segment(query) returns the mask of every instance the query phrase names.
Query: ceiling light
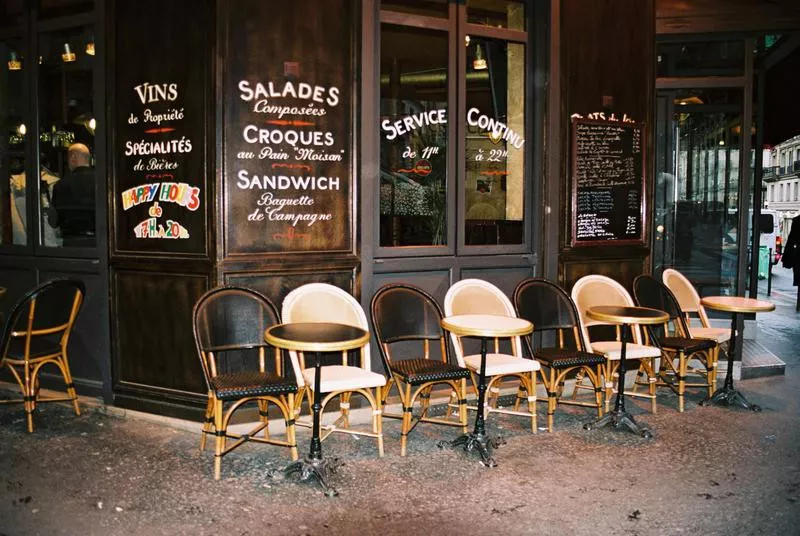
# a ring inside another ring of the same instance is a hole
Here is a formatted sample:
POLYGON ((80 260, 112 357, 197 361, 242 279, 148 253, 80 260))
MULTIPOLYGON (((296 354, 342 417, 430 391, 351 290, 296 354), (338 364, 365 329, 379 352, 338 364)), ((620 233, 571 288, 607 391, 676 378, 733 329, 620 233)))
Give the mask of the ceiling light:
POLYGON ((16 71, 22 69, 22 62, 18 58, 16 53, 12 51, 9 55, 8 66, 9 71, 16 71))
POLYGON ((74 62, 76 61, 76 57, 75 53, 71 51, 68 43, 64 43, 64 53, 62 53, 62 59, 65 63, 74 62))
POLYGON ((92 56, 96 55, 95 54, 95 43, 93 37, 87 44, 85 50, 86 54, 92 56))
POLYGON ((475 57, 473 61, 473 68, 476 70, 483 70, 487 69, 487 61, 483 58, 482 49, 480 45, 476 45, 475 57))

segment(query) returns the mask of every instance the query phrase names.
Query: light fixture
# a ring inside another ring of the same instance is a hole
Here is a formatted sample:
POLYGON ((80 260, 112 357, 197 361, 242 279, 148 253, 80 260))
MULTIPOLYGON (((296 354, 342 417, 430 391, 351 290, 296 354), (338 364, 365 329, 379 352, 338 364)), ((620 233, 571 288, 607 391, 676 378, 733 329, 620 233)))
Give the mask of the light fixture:
POLYGON ((720 139, 719 141, 719 145, 724 147, 725 143, 724 139, 720 139))
POLYGON ((465 35, 465 46, 469 46, 471 39, 469 35, 465 35))
POLYGON ((17 128, 17 133, 21 136, 25 136, 27 131, 26 125, 23 123, 21 123, 17 128))
POLYGON ((11 51, 9 55, 8 66, 9 71, 17 71, 22 69, 22 62, 18 58, 16 52, 11 51))
POLYGON ((473 61, 473 68, 476 70, 483 70, 487 69, 487 65, 486 61, 483 57, 482 49, 479 43, 476 47, 475 57, 473 61))
POLYGON ((87 55, 94 56, 95 54, 95 45, 94 38, 92 37, 86 46, 85 51, 87 55))
POLYGON ((68 43, 64 43, 64 53, 61 54, 62 59, 65 63, 74 62, 76 61, 76 56, 74 52, 72 52, 68 43))

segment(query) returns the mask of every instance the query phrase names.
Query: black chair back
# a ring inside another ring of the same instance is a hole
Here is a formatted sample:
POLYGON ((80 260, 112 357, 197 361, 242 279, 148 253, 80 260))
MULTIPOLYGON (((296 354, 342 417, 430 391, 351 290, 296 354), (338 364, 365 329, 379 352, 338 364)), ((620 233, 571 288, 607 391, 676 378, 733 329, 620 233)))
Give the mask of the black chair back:
MULTIPOLYGON (((681 309, 677 300, 668 287, 660 281, 649 274, 644 274, 637 277, 634 281, 634 299, 639 306, 652 308, 666 312, 669 316, 668 323, 672 323, 680 329, 681 333, 676 335, 689 336, 689 329, 681 309)), ((663 327, 653 326, 650 331, 660 337, 667 336, 663 331, 663 327)))
MULTIPOLYGON (((534 333, 561 331, 573 333, 580 333, 580 324, 577 310, 569 294, 555 283, 542 278, 530 278, 520 282, 515 289, 513 296, 513 300, 518 316, 531 322, 534 327, 534 333)), ((585 351, 582 337, 576 336, 564 337, 565 343, 569 340, 574 340, 573 349, 585 351)))
POLYGON ((380 288, 373 297, 371 304, 371 319, 386 373, 391 378, 389 363, 391 359, 383 346, 404 341, 440 341, 444 348, 446 361, 449 362, 449 348, 445 341, 441 321, 443 317, 442 309, 432 296, 417 287, 405 284, 390 284, 380 288))
POLYGON ((14 306, 5 325, 2 356, 10 355, 19 358, 25 353, 25 347, 31 350, 59 345, 65 349, 85 295, 85 286, 82 281, 70 279, 57 279, 42 284, 25 294, 14 306))
MULTIPOLYGON (((268 346, 264 339, 264 332, 268 327, 280 323, 280 317, 277 309, 268 298, 253 290, 241 287, 226 286, 209 290, 196 301, 193 312, 193 333, 207 384, 211 378, 220 373, 247 370, 268 370, 273 368, 265 357, 268 346)), ((283 366, 281 361, 275 363, 276 373, 281 374, 283 366)))

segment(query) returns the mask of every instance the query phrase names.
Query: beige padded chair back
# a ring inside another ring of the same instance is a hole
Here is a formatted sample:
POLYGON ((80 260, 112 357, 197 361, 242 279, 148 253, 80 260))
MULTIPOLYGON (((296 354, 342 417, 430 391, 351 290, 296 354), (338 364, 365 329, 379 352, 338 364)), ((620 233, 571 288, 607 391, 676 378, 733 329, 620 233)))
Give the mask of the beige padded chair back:
MULTIPOLYGON (((310 283, 299 287, 290 292, 283 300, 281 318, 284 323, 297 322, 331 322, 354 326, 369 331, 366 315, 359 302, 351 295, 338 287, 324 283, 310 283)), ((290 352, 295 375, 298 380, 298 384, 302 387, 304 383, 296 353, 290 352)), ((365 370, 371 370, 371 364, 369 343, 362 348, 364 366, 365 370)))
POLYGON ((662 274, 662 281, 670 290, 675 296, 683 313, 696 313, 699 317, 703 327, 709 327, 710 324, 704 308, 700 302, 700 297, 692 283, 680 272, 674 269, 666 269, 662 274))
MULTIPOLYGON (((633 299, 625 288, 618 282, 606 276, 598 275, 588 275, 579 279, 572 288, 571 295, 580 315, 581 323, 581 330, 586 348, 591 348, 591 341, 589 336, 588 327, 595 325, 607 325, 607 323, 588 318, 586 311, 589 307, 600 305, 635 306, 633 299)), ((638 326, 632 326, 633 342, 641 345, 642 341, 640 330, 638 326)))
MULTIPOLYGON (((496 286, 486 281, 478 279, 464 279, 453 284, 447 291, 444 302, 444 308, 445 316, 472 314, 479 314, 500 315, 516 317, 516 312, 509 298, 496 286)), ((463 349, 457 336, 450 333, 460 366, 465 367, 463 349)), ((512 343, 514 355, 522 356, 520 337, 514 337, 512 343)))

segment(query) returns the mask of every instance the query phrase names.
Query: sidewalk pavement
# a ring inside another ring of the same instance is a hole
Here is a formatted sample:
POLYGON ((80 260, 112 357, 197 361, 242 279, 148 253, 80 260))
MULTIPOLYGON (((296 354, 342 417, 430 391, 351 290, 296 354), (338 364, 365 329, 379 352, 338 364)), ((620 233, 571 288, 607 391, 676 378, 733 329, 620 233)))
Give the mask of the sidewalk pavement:
MULTIPOLYGON (((553 433, 528 433, 526 418, 492 414, 487 428, 508 441, 494 453, 499 466, 489 470, 461 451, 439 450, 436 442, 456 438, 459 429, 421 424, 409 436, 408 457, 399 457, 399 420, 384 419, 386 457, 378 458, 374 440, 335 434, 323 443, 324 453, 346 461, 333 480, 341 496, 327 499, 317 486, 268 476, 290 462, 286 449, 247 443, 223 459, 221 482, 213 481, 213 451, 199 452, 199 434, 170 423, 88 406, 79 418, 63 405, 41 405, 34 434, 26 434, 21 407, 0 407, 0 535, 54 534, 83 535, 266 534, 486 534, 662 535, 669 534, 740 535, 798 534, 800 514, 800 367, 788 366, 786 375, 743 381, 736 384, 751 401, 765 408, 759 413, 698 405, 703 392, 690 391, 685 413, 677 413, 677 398, 669 391, 660 392, 658 414, 650 414, 645 406, 629 399, 629 410, 655 432, 652 440, 609 429, 583 431, 581 424, 594 418, 589 409, 559 407, 553 433)), ((300 453, 307 452, 311 432, 298 429, 300 453)), ((544 406, 539 404, 540 421, 545 421, 544 406)))

